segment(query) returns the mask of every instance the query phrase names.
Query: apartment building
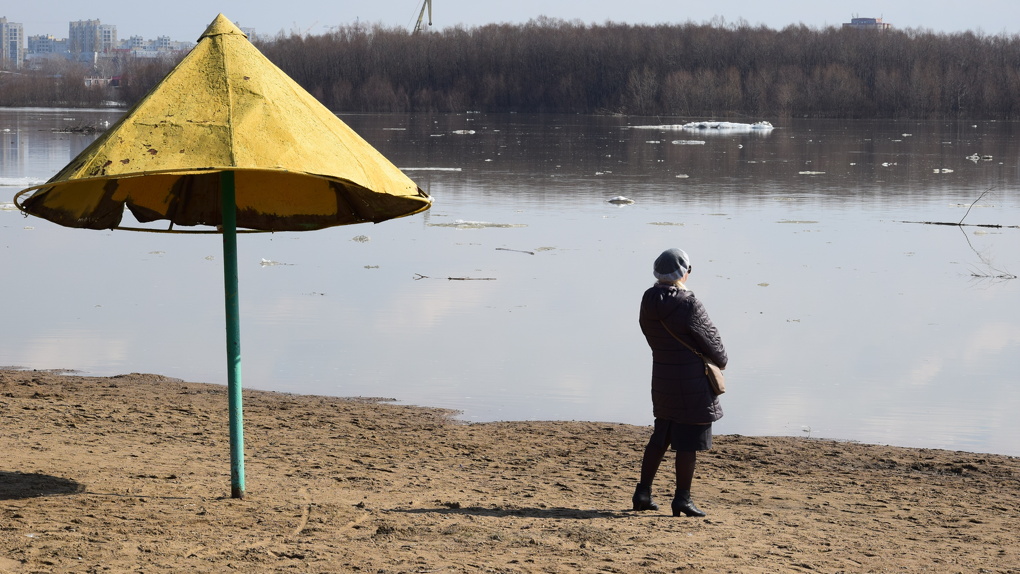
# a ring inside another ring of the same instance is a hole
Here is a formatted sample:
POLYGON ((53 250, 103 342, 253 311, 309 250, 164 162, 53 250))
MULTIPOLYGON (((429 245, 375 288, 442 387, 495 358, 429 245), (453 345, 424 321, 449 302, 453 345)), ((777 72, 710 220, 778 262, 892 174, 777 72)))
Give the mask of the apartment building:
POLYGON ((0 17, 0 69, 19 69, 23 67, 25 50, 24 51, 25 41, 22 23, 9 22, 6 17, 0 17))
POLYGON ((843 23, 842 27, 845 28, 872 30, 878 30, 882 31, 892 29, 892 24, 883 22, 882 18, 867 18, 855 17, 848 23, 843 23))
POLYGON ((118 47, 116 26, 103 24, 98 20, 81 20, 69 22, 68 51, 73 54, 106 53, 118 47))

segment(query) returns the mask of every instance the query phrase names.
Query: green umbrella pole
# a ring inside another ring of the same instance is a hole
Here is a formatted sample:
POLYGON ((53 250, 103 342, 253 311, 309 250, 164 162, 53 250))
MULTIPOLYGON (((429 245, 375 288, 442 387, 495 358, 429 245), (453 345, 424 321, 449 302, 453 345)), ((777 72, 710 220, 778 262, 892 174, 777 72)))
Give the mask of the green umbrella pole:
POLYGON ((220 175, 224 264, 225 311, 226 323, 228 386, 231 469, 231 497, 241 499, 245 495, 243 426, 239 312, 235 188, 234 171, 223 171, 220 175))

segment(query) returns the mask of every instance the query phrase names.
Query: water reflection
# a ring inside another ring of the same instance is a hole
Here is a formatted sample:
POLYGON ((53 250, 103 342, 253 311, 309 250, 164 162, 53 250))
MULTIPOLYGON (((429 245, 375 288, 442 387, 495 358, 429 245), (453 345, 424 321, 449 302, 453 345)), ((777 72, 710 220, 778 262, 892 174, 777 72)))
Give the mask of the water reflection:
MULTIPOLYGON (((436 197, 436 207, 422 215, 385 223, 302 233, 244 236, 239 243, 244 383, 248 387, 317 394, 390 396, 411 403, 462 408, 466 419, 584 419, 649 424, 649 353, 637 327, 637 300, 651 281, 650 262, 665 246, 683 246, 697 262, 691 283, 722 332, 732 359, 720 433, 785 434, 1017 454, 1019 394, 1010 378, 1020 365, 1020 280, 995 279, 988 265, 1016 273, 1020 266, 1019 230, 918 225, 902 221, 957 221, 1020 224, 1016 125, 998 123, 792 121, 763 134, 721 134, 698 145, 673 144, 692 135, 635 127, 683 123, 651 118, 466 114, 453 116, 343 116, 346 121, 436 197), (619 207, 605 201, 620 194, 636 201, 619 207), (968 214, 971 201, 991 190, 968 214)), ((71 230, 0 210, 0 250, 8 302, 0 332, 0 363, 37 368, 76 368, 98 374, 148 370, 195 381, 225 381, 219 238, 71 230)), ((19 137, 3 147, 0 205, 28 180, 43 182, 76 155, 77 142, 48 130, 72 115, 106 118, 107 112, 0 111, 0 130, 16 125, 19 137)))

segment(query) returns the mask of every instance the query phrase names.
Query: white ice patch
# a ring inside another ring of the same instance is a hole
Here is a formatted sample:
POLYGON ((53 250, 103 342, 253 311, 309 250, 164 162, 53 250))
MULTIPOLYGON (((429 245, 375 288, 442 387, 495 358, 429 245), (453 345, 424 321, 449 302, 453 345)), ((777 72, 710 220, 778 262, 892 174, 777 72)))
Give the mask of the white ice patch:
POLYGON ((0 187, 15 187, 20 189, 42 184, 47 180, 26 177, 18 178, 0 177, 0 187))
POLYGON ((749 123, 712 121, 701 121, 682 124, 643 125, 629 126, 633 129, 671 131, 696 131, 704 133, 732 133, 769 132, 775 128, 770 122, 765 121, 749 123))
POLYGON ((462 229, 504 228, 516 228, 527 227, 523 224, 506 224, 489 222, 457 220, 457 221, 450 223, 429 223, 428 226, 433 227, 444 227, 462 229))
POLYGON ((728 132, 742 132, 765 131, 770 131, 775 128, 770 122, 764 121, 752 123, 722 122, 714 122, 704 121, 702 122, 691 122, 683 125, 681 129, 688 130, 695 130, 699 131, 706 130, 716 130, 728 132))
POLYGON ((400 170, 403 171, 441 171, 458 172, 462 171, 462 168, 442 167, 401 167, 400 170))

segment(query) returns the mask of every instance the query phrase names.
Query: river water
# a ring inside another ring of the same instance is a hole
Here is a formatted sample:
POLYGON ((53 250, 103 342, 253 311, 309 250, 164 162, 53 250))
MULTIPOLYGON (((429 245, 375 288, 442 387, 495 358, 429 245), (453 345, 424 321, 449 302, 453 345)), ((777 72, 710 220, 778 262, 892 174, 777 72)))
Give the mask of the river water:
MULTIPOLYGON (((1020 225, 1020 123, 776 120, 773 132, 682 131, 671 118, 462 114, 430 116, 350 115, 340 116, 436 199, 430 212, 384 223, 311 232, 243 235, 239 239, 243 383, 247 388, 341 396, 378 396, 459 410, 463 420, 588 420, 650 424, 650 354, 636 323, 640 295, 652 283, 651 262, 666 247, 682 247, 693 257, 690 283, 723 335, 731 360, 719 434, 788 435, 1020 455, 1020 279, 1020 228, 976 225, 1020 225), (618 195, 634 201, 623 206, 606 201, 618 195), (963 222, 962 228, 916 222, 963 222)), ((4 300, 0 334, 0 365, 39 369, 72 369, 96 376, 148 371, 198 382, 226 384, 221 241, 216 237, 66 229, 12 209, 14 192, 50 178, 95 137, 65 133, 66 128, 114 122, 121 112, 98 110, 0 110, 0 252, 4 300)))

